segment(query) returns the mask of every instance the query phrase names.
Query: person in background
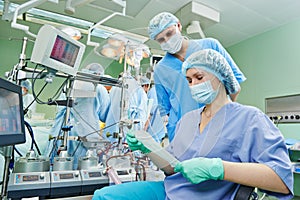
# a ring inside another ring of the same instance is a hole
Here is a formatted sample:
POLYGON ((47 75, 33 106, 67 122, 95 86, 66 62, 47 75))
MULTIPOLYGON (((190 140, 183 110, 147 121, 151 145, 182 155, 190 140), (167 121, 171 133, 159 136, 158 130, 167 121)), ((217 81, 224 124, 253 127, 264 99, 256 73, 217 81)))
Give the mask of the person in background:
POLYGON ((145 92, 147 94, 150 89, 150 85, 151 85, 150 79, 149 79, 145 76, 141 76, 140 81, 141 85, 145 92))
MULTIPOLYGON (((71 128, 68 134, 70 136, 78 136, 88 141, 98 141, 103 139, 100 133, 100 121, 104 122, 106 119, 110 105, 110 100, 109 95, 107 91, 103 85, 97 84, 95 90, 95 86, 93 83, 76 80, 73 87, 74 89, 74 95, 76 90, 86 91, 87 97, 83 96, 74 98, 74 103, 70 110, 70 114, 67 126, 71 127, 71 128), (95 91, 95 96, 89 95, 94 93, 95 91)), ((77 169, 78 165, 78 158, 86 156, 87 150, 83 145, 81 141, 70 140, 68 143, 67 150, 69 155, 74 156, 74 169, 77 169)), ((60 109, 56 115, 55 122, 51 130, 53 137, 62 136, 62 128, 64 124, 66 112, 66 106, 60 108, 60 109)), ((83 72, 98 75, 104 75, 104 68, 100 64, 96 63, 91 63, 82 70, 83 72)), ((59 142, 55 145, 49 145, 48 150, 48 154, 52 154, 52 157, 57 156, 59 144, 59 142)), ((62 98, 62 99, 66 99, 64 93, 62 98)))
POLYGON ((110 90, 109 94, 111 101, 111 105, 108 114, 107 119, 105 122, 106 127, 103 132, 103 137, 112 143, 119 142, 121 138, 124 142, 126 134, 131 128, 135 130, 140 129, 144 126, 147 120, 147 96, 143 89, 140 85, 138 81, 131 75, 130 71, 119 74, 119 79, 123 81, 124 88, 113 86, 110 90), (126 122, 133 123, 129 127, 125 124, 129 124, 126 122))
MULTIPOLYGON (((191 95, 184 77, 181 72, 181 66, 183 61, 192 53, 202 49, 214 49, 224 56, 234 72, 236 78, 239 83, 245 81, 245 77, 231 57, 217 39, 207 38, 195 40, 189 40, 181 35, 182 26, 178 18, 172 14, 167 12, 162 12, 153 17, 149 22, 148 31, 150 39, 157 41, 166 54, 157 64, 154 70, 154 81, 156 89, 159 107, 161 115, 164 116, 168 115, 167 133, 171 141, 173 138, 176 125, 178 121, 185 113, 203 106, 192 99, 191 95)), ((231 99, 235 102, 240 91, 239 89, 235 94, 230 95, 231 99)))
MULTIPOLYGON (((103 86, 107 89, 108 93, 109 93, 112 87, 112 85, 105 85, 103 86)), ((106 78, 111 78, 112 80, 113 77, 109 75, 106 74, 102 76, 106 78)))
POLYGON ((30 91, 32 86, 31 82, 27 79, 22 81, 21 82, 22 92, 23 104, 25 115, 26 118, 31 118, 33 113, 37 112, 36 111, 36 103, 32 94, 28 92, 30 91))
POLYGON ((155 89, 155 87, 150 87, 151 83, 149 79, 147 77, 143 76, 142 76, 140 80, 142 86, 144 90, 147 94, 148 100, 148 111, 147 113, 148 119, 145 125, 144 130, 146 130, 154 139, 156 141, 160 143, 164 139, 166 135, 164 125, 164 121, 160 114, 158 107, 157 101, 157 97, 155 89))
MULTIPOLYGON (((170 199, 174 200, 189 199, 234 199, 240 188, 245 186, 256 187, 270 195, 280 199, 291 199, 293 195, 293 177, 292 166, 282 134, 269 117, 257 108, 237 103, 228 98, 228 94, 234 94, 239 90, 239 86, 229 65, 224 57, 215 50, 207 49, 193 53, 183 64, 183 70, 190 88, 191 95, 196 101, 206 106, 186 113, 177 124, 175 137, 167 148, 168 152, 178 160, 176 164, 162 167, 167 177, 161 182, 149 182, 145 181, 126 183, 102 188, 94 192, 93 200, 112 199, 170 199)), ((132 151, 139 150, 148 155, 155 164, 153 157, 154 154, 135 138, 134 134, 127 134, 127 142, 132 151)))

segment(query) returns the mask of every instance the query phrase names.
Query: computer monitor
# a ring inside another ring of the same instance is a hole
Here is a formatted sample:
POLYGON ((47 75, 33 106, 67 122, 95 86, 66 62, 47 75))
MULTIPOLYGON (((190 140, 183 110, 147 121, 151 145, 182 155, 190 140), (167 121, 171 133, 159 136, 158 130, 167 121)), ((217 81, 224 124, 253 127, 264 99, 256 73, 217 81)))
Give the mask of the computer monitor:
POLYGON ((75 76, 77 72, 81 62, 85 49, 85 45, 75 40, 65 33, 58 29, 52 26, 48 25, 43 25, 40 29, 37 35, 33 49, 31 57, 31 62, 43 65, 44 66, 66 74, 75 76))
POLYGON ((25 137, 24 114, 23 110, 22 91, 21 87, 15 84, 4 79, 0 78, 0 146, 5 146, 17 144, 24 143, 26 139, 25 137))
POLYGON ((163 57, 164 56, 158 55, 152 55, 150 58, 150 66, 155 67, 155 66, 163 57))

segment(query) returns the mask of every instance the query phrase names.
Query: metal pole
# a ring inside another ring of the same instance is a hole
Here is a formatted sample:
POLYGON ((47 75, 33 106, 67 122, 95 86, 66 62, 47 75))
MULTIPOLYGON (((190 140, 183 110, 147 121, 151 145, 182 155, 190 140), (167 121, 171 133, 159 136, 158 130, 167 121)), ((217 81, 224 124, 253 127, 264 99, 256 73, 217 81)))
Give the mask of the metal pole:
POLYGON ((7 199, 7 190, 9 179, 9 169, 10 161, 12 157, 13 150, 13 146, 7 146, 3 148, 5 158, 5 162, 3 178, 3 183, 1 193, 1 199, 3 200, 7 199))

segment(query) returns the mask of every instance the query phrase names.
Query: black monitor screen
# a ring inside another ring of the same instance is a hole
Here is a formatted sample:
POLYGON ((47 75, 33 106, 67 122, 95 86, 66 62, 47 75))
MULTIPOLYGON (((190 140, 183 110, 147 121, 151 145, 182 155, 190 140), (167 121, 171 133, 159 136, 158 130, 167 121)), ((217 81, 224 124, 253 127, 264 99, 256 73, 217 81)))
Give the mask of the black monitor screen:
POLYGON ((21 87, 17 85, 6 80, 0 78, 0 146, 4 146, 22 143, 26 142, 25 141, 25 137, 24 118, 23 108, 22 97, 21 87))
POLYGON ((65 39, 58 35, 53 46, 50 57, 51 58, 58 61, 63 63, 69 66, 74 67, 79 51, 79 47, 65 39))

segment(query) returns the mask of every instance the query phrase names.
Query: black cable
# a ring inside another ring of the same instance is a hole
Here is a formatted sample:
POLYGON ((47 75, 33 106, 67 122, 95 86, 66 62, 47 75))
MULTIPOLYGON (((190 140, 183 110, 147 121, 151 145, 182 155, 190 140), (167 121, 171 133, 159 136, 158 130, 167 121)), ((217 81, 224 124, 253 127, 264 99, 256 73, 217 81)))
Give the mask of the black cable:
MULTIPOLYGON (((45 102, 38 98, 39 94, 38 97, 35 92, 35 83, 37 79, 38 76, 34 77, 34 76, 32 76, 33 81, 32 86, 32 93, 37 103, 42 104, 48 104, 49 102, 48 100, 46 101, 45 102)), ((67 82, 70 78, 72 76, 68 76, 63 82, 58 89, 57 89, 55 94, 50 98, 48 99, 54 99, 54 101, 53 102, 58 99, 59 96, 61 92, 63 87, 65 86, 67 82)), ((34 73, 39 65, 36 65, 35 69, 34 67, 33 75, 35 74, 36 73, 34 73)), ((46 70, 44 69, 38 73, 38 75, 44 72, 46 70)), ((42 92, 44 88, 42 88, 39 93, 41 93, 42 92)), ((47 82, 46 82, 47 84, 49 83, 47 82)))
POLYGON ((29 132, 32 139, 31 148, 30 150, 33 150, 33 145, 35 146, 37 151, 40 156, 41 154, 41 153, 37 144, 34 138, 34 134, 32 128, 28 122, 24 121, 24 123, 26 127, 29 132))
POLYGON ((39 101, 37 101, 38 97, 41 93, 48 83, 46 82, 36 97, 34 94, 34 99, 32 101, 24 110, 24 114, 26 114, 27 113, 30 106, 36 101, 37 102, 39 101))
POLYGON ((14 146, 13 149, 14 147, 14 151, 16 151, 20 157, 24 157, 23 156, 18 149, 14 146))
POLYGON ((39 102, 38 97, 42 92, 46 86, 47 86, 48 82, 46 82, 37 95, 35 94, 34 89, 34 83, 36 79, 35 78, 33 82, 32 86, 33 84, 32 91, 34 98, 30 104, 24 109, 24 113, 25 115, 28 111, 31 105, 36 101, 38 104, 39 102))
MULTIPOLYGON (((42 104, 44 103, 40 101, 38 97, 43 90, 44 88, 41 89, 38 95, 35 94, 35 88, 34 90, 36 79, 37 81, 37 77, 45 71, 45 69, 41 70, 35 78, 34 75, 38 65, 36 65, 32 74, 32 93, 34 97, 34 100, 32 101, 35 101, 40 104, 42 104)), ((46 82, 47 83, 43 86, 45 87, 45 85, 49 84, 46 82)), ((30 104, 31 105, 33 102, 30 104)))

